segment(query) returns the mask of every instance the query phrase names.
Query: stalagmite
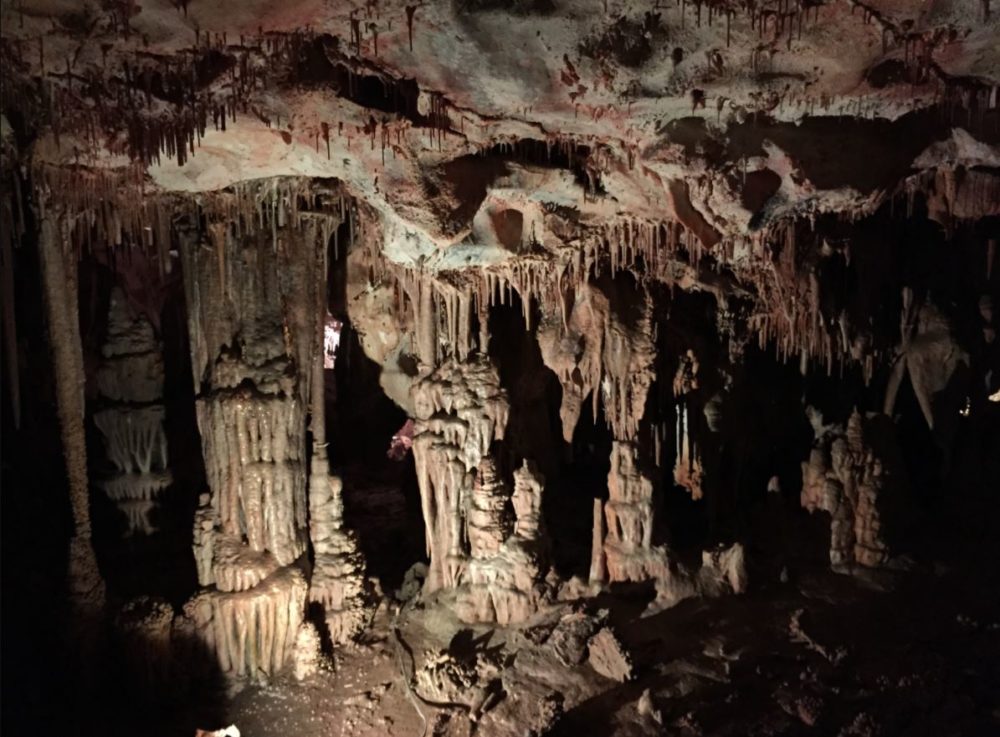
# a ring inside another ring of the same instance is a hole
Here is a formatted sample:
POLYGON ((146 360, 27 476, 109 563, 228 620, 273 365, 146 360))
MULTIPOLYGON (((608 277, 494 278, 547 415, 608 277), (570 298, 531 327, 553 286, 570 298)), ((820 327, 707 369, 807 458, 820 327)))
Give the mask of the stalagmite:
POLYGON ((472 492, 473 472, 487 456, 494 441, 503 439, 509 408, 506 394, 500 386, 497 372, 484 356, 476 356, 466 363, 448 360, 413 386, 412 393, 416 415, 413 448, 421 497, 430 565, 426 586, 427 592, 456 587, 467 560, 463 527, 466 506, 472 492))
POLYGON ((469 559, 462 576, 456 606, 458 617, 469 622, 495 622, 501 625, 522 623, 537 611, 542 600, 548 593, 543 581, 545 573, 545 541, 540 514, 544 479, 531 462, 525 461, 514 473, 514 491, 511 497, 498 477, 492 460, 486 457, 479 466, 468 510, 467 534, 469 546, 469 559), (508 503, 513 503, 514 519, 509 516, 508 503))
POLYGON ((371 585, 365 575, 364 561, 354 534, 343 527, 342 483, 338 477, 329 475, 325 459, 314 459, 313 470, 315 481, 310 483, 310 531, 316 558, 310 583, 309 600, 322 605, 330 639, 335 644, 342 644, 356 638, 370 624, 374 611, 375 596, 371 585))
POLYGON ((664 578, 670 576, 666 549, 653 545, 653 485, 651 479, 638 467, 637 448, 632 444, 616 440, 613 444, 608 482, 609 499, 604 506, 607 523, 607 536, 603 545, 610 582, 645 580, 664 578))
POLYGON ((594 584, 604 583, 607 579, 607 571, 606 558, 604 549, 605 529, 604 521, 605 517, 604 506, 604 501, 599 498, 595 498, 593 504, 593 525, 591 545, 591 560, 589 572, 589 583, 594 584))
POLYGON ((102 349, 103 362, 97 372, 98 391, 102 399, 102 408, 94 413, 94 422, 102 433, 108 457, 116 469, 114 474, 96 479, 95 483, 116 503, 126 517, 129 534, 136 532, 151 533, 155 530, 150 517, 160 495, 173 482, 168 466, 167 440, 164 428, 163 383, 164 379, 161 347, 154 335, 150 323, 131 309, 122 290, 117 288, 111 294, 107 339, 102 349))
POLYGON ((821 510, 831 514, 830 562, 835 569, 849 569, 854 564, 876 568, 889 560, 889 551, 883 534, 880 508, 884 502, 885 490, 893 483, 898 483, 897 471, 884 465, 883 459, 876 454, 866 434, 874 421, 873 417, 864 418, 856 409, 848 420, 847 427, 823 428, 822 434, 818 434, 808 461, 802 463, 803 485, 801 496, 802 506, 811 511, 821 510))

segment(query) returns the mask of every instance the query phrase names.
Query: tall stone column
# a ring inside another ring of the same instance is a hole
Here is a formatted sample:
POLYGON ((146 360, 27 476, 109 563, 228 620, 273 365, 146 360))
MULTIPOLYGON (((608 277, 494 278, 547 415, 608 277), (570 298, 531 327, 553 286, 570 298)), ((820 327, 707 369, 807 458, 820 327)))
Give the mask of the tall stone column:
POLYGON ((39 253, 50 344, 53 356, 57 408, 74 525, 74 534, 70 542, 69 581, 71 601, 80 613, 94 615, 104 606, 105 589, 92 546, 87 461, 84 423, 85 407, 84 394, 85 378, 81 340, 79 331, 77 258, 69 243, 67 225, 56 211, 45 207, 45 195, 40 195, 42 203, 36 215, 39 225, 39 253))
POLYGON ((330 473, 326 431, 324 348, 327 307, 327 282, 326 243, 322 243, 317 250, 314 314, 313 350, 311 364, 311 406, 310 421, 313 443, 309 482, 310 534, 315 560, 309 591, 309 600, 322 606, 328 633, 333 644, 342 644, 355 638, 367 628, 374 615, 376 601, 373 586, 366 576, 365 562, 355 534, 345 527, 343 518, 342 479, 330 473))
POLYGON ((669 575, 666 550, 652 545, 654 515, 653 482, 640 466, 637 439, 639 425, 644 413, 647 396, 654 377, 655 342, 653 337, 652 298, 647 291, 643 295, 643 311, 634 324, 628 324, 610 309, 605 320, 602 358, 605 377, 601 384, 604 409, 612 429, 613 439, 608 486, 609 499, 603 506, 607 525, 604 546, 607 573, 612 582, 658 579, 669 575))
POLYGON ((260 237, 252 234, 238 236, 231 222, 209 223, 207 241, 192 231, 183 234, 182 254, 198 418, 209 488, 196 515, 194 544, 199 580, 204 589, 185 607, 188 622, 217 655, 220 669, 225 674, 259 680, 272 675, 285 665, 304 617, 308 585, 299 560, 307 547, 306 418, 314 337, 316 229, 283 227, 260 237))

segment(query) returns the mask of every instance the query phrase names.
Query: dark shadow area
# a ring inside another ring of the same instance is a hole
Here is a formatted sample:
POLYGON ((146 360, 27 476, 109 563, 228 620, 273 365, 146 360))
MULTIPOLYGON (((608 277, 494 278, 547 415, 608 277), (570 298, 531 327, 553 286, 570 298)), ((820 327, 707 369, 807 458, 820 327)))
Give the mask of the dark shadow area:
MULTIPOLYGON (((73 531, 54 389, 54 369, 49 348, 36 244, 27 238, 15 252, 18 277, 15 296, 20 372, 21 428, 15 428, 8 383, 2 385, 2 547, 3 587, 2 728, 3 734, 148 735, 167 737, 193 734, 196 728, 218 728, 228 724, 227 698, 214 656, 206 652, 202 644, 179 635, 165 642, 151 642, 140 636, 122 640, 112 622, 124 599, 140 593, 164 596, 176 607, 194 591, 189 514, 175 509, 158 520, 164 533, 123 543, 116 509, 97 489, 91 490, 91 513, 100 567, 107 585, 107 606, 96 621, 71 609, 67 591, 69 539, 73 531)), ((85 261, 80 270, 80 313, 85 351, 100 345, 112 275, 107 269, 92 271, 85 261)), ((89 460, 93 471, 104 449, 90 441, 89 460)), ((168 362, 168 398, 178 370, 168 362)), ((190 376, 189 371, 181 394, 190 403, 190 376)), ((198 435, 188 427, 175 435, 198 435)))
POLYGON ((352 247, 350 225, 343 223, 336 234, 337 249, 328 243, 328 301, 330 314, 343 323, 334 368, 324 371, 327 437, 332 470, 341 475, 344 485, 345 522, 357 535, 367 563, 368 573, 378 578, 384 591, 390 594, 402 583, 405 572, 417 561, 426 561, 424 529, 413 457, 408 451, 399 461, 389 457, 388 453, 393 436, 402 429, 408 418, 405 412, 389 399, 380 385, 380 367, 364 354, 357 332, 351 327, 346 302, 348 253, 352 247))

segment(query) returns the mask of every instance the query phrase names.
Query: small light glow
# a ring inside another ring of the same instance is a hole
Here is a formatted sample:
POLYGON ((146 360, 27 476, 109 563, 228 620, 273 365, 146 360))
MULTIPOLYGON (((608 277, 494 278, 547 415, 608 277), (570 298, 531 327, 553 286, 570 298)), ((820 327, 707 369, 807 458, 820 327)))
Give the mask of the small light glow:
POLYGON ((333 317, 328 314, 326 318, 324 332, 324 369, 331 369, 335 368, 336 353, 340 343, 342 322, 333 317))
POLYGON ((403 460, 412 447, 413 439, 415 428, 414 423, 412 419, 407 419, 401 428, 392 437, 387 455, 390 459, 398 461, 403 460))
POLYGON ((988 396, 988 401, 993 402, 1000 402, 1000 389, 988 396))

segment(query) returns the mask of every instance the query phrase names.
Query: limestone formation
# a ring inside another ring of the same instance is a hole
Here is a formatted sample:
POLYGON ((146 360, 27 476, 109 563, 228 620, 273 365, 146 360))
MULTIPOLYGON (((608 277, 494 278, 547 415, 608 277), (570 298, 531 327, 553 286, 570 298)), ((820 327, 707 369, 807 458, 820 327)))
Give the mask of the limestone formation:
POLYGON ((415 384, 412 391, 416 415, 413 446, 425 525, 427 549, 430 565, 426 586, 427 592, 456 587, 469 557, 464 544, 465 509, 472 492, 474 471, 487 456, 494 441, 503 439, 508 417, 508 403, 496 371, 485 357, 478 356, 463 364, 450 359, 415 384))
POLYGON ((310 484, 310 529, 315 559, 310 585, 309 600, 322 606, 329 636, 333 644, 342 644, 354 639, 368 626, 374 613, 374 593, 365 573, 364 561, 353 533, 345 528, 343 522, 342 481, 337 477, 327 475, 326 460, 314 457, 313 480, 310 484))
POLYGON ((540 516, 544 479, 531 462, 525 460, 514 476, 514 491, 512 497, 498 478, 493 460, 487 458, 480 464, 470 502, 467 533, 470 551, 468 564, 462 575, 456 608, 459 618, 471 622, 495 622, 501 625, 522 623, 535 613, 547 592, 545 582, 545 545, 540 516), (513 521, 507 508, 513 502, 513 521))
POLYGON ((106 342, 102 348, 103 361, 97 372, 97 385, 102 407, 94 413, 94 422, 102 434, 107 455, 115 469, 115 473, 98 478, 96 482, 124 514, 129 534, 137 532, 150 534, 155 528, 150 516, 161 494, 172 483, 164 423, 165 410, 162 403, 164 375, 161 347, 148 320, 134 311, 120 287, 111 292, 106 342))
POLYGON ((653 482, 639 467, 636 446, 627 442, 614 441, 608 483, 609 500, 604 506, 607 523, 607 536, 604 543, 604 551, 610 581, 637 581, 663 578, 669 575, 667 553, 663 547, 653 545, 653 482))
POLYGON ((316 674, 319 668, 322 655, 321 650, 320 636, 314 625, 309 622, 303 622, 299 627, 295 643, 295 649, 293 663, 293 675, 297 681, 302 681, 316 674))
POLYGON ((181 632, 190 629, 192 635, 198 637, 208 651, 215 654, 219 671, 235 678, 245 678, 252 681, 265 681, 282 670, 293 654, 300 626, 303 622, 308 585, 302 572, 295 567, 283 567, 248 590, 227 592, 215 589, 203 590, 185 604, 181 632))
MULTIPOLYGON (((259 681, 277 674, 291 656, 300 623, 304 620, 308 584, 297 563, 307 547, 306 413, 310 397, 312 360, 322 361, 321 348, 309 310, 316 302, 316 243, 325 246, 329 231, 312 221, 303 230, 282 227, 280 250, 274 241, 252 239, 243 245, 226 226, 208 228, 214 249, 206 249, 196 230, 186 232, 182 251, 195 383, 199 393, 196 406, 210 492, 195 517, 194 550, 201 585, 206 586, 185 608, 187 624, 216 656, 222 674, 259 681)), ((283 214, 275 213, 274 229, 285 225, 283 214)), ((277 194, 274 200, 285 207, 288 200, 277 194)))
POLYGON ((588 657, 590 665, 599 673, 607 678, 620 682, 625 682, 633 678, 633 668, 631 656, 611 629, 605 626, 600 629, 590 639, 588 643, 588 657))
POLYGON ((883 534, 880 508, 884 493, 891 482, 892 469, 886 467, 873 448, 871 440, 865 435, 872 418, 864 418, 856 408, 849 419, 846 427, 833 427, 818 435, 808 461, 802 463, 803 485, 801 496, 802 505, 811 512, 821 510, 831 515, 830 563, 836 568, 848 569, 855 564, 867 567, 876 567, 887 563, 890 554, 883 534))
POLYGON ((20 732, 101 734, 182 733, 234 723, 251 734, 631 734, 787 733, 808 726, 818 734, 991 733, 997 719, 983 647, 1000 614, 984 597, 995 588, 996 510, 1000 174, 1000 14, 991 0, 439 0, 171 0, 7 0, 0 4, 0 304, 5 552, 23 553, 3 587, 16 612, 3 705, 24 712, 20 732), (810 569, 828 518, 830 564, 855 579, 810 569), (925 639, 932 658, 885 658, 925 639), (861 619, 868 648, 839 646, 861 619), (136 534, 126 543, 102 538, 123 524, 136 534), (712 601, 757 586, 751 602, 712 601), (942 699, 940 684, 959 684, 961 695, 942 699))

